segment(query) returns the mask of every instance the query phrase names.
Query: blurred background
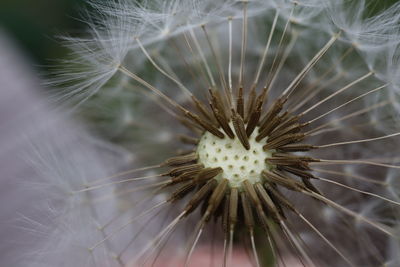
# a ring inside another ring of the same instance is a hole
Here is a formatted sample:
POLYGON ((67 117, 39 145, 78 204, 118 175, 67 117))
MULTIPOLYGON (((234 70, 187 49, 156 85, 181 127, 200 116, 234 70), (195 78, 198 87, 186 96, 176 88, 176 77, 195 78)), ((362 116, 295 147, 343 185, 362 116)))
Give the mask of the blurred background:
MULTIPOLYGON (((78 33, 86 26, 82 22, 78 20, 80 16, 79 12, 88 0, 0 0, 0 30, 5 31, 15 42, 19 49, 25 52, 25 56, 32 61, 34 65, 43 67, 46 69, 45 65, 51 64, 50 60, 62 58, 66 52, 56 41, 55 36, 68 33, 71 34, 78 33)), ((380 9, 387 7, 399 0, 365 0, 372 14, 376 12, 380 9)), ((349 0, 349 2, 354 1, 360 0, 349 0)))
MULTIPOLYGON (((25 53, 25 57, 33 63, 33 66, 46 70, 46 65, 50 65, 52 60, 61 58, 68 52, 60 46, 55 37, 58 35, 79 33, 86 25, 77 19, 81 17, 79 13, 89 0, 0 0, 0 30, 10 37, 18 47, 15 47, 25 53)), ((383 8, 387 7, 399 0, 365 0, 372 14, 383 8)), ((351 2, 360 0, 348 0, 351 2)))
POLYGON ((21 50, 26 58, 31 61, 33 66, 46 68, 45 65, 48 65, 51 60, 63 57, 67 51, 60 46, 54 36, 69 33, 73 34, 79 32, 84 26, 83 22, 78 21, 80 7, 85 5, 86 0, 0 0, 0 30, 15 42, 13 43, 18 46, 17 49, 21 50))
MULTIPOLYGON (((14 240, 12 244, 1 242, 0 247, 0 266, 18 266, 9 259, 17 259, 16 255, 21 244, 29 245, 20 230, 12 226, 11 221, 20 214, 29 215, 29 211, 34 215, 35 211, 30 208, 29 203, 36 203, 33 193, 17 186, 15 182, 15 178, 29 177, 32 171, 22 164, 19 155, 26 145, 16 133, 27 133, 27 129, 36 124, 44 118, 48 119, 49 109, 41 107, 43 99, 37 92, 42 91, 38 77, 38 70, 45 74, 54 60, 61 59, 68 53, 58 42, 55 36, 68 34, 75 35, 83 31, 85 24, 79 20, 80 14, 88 0, 0 0, 0 155, 0 203, 12 203, 12 205, 3 205, 0 211, 0 240, 14 240), (33 116, 38 120, 32 120, 33 116)), ((400 0, 366 0, 371 15, 400 0)), ((105 2, 110 0, 96 0, 100 2, 105 2)), ((349 2, 362 0, 348 0, 349 2)))

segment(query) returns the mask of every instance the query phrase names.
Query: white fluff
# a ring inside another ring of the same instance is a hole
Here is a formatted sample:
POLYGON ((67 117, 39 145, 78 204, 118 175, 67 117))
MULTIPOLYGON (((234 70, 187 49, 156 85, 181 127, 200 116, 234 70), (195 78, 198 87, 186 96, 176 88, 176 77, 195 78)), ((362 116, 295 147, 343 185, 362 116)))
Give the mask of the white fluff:
MULTIPOLYGON (((278 76, 273 77, 272 98, 283 92, 302 71, 319 50, 331 39, 335 43, 307 74, 293 95, 295 100, 291 105, 302 111, 310 108, 309 119, 326 113, 316 125, 333 122, 324 132, 311 137, 313 143, 322 144, 367 138, 400 129, 396 116, 400 110, 398 99, 400 91, 398 49, 400 41, 400 2, 375 15, 368 15, 365 1, 327 1, 307 0, 291 1, 279 0, 269 1, 157 0, 140 1, 123 1, 89 2, 96 11, 92 14, 84 13, 88 28, 88 37, 64 37, 64 42, 71 50, 71 59, 62 63, 50 85, 63 88, 56 100, 70 99, 75 103, 82 103, 81 112, 92 120, 92 128, 110 139, 115 140, 133 153, 133 158, 144 166, 162 161, 181 146, 173 139, 174 133, 180 133, 181 126, 170 119, 171 107, 157 95, 152 93, 137 79, 129 77, 127 69, 179 103, 184 103, 190 93, 202 98, 209 86, 220 87, 218 64, 222 65, 224 76, 235 92, 239 82, 242 40, 243 6, 247 6, 248 24, 248 38, 244 68, 244 87, 250 87, 254 79, 259 79, 258 89, 267 81, 272 65, 281 62, 273 56, 289 53, 278 76), (388 87, 329 113, 332 109, 382 84, 388 87), (389 100, 390 104, 377 107, 362 115, 342 120, 344 116, 389 100), (318 105, 319 101, 357 80, 361 80, 337 97, 318 105), (268 47, 269 33, 274 22, 277 26, 268 47), (316 96, 303 105, 300 103, 314 92, 316 96), (340 58, 350 50, 349 57, 340 58)), ((146 221, 134 223, 94 249, 91 255, 88 249, 143 209, 129 208, 138 195, 145 197, 148 192, 144 190, 128 196, 118 196, 125 186, 115 185, 95 193, 71 194, 95 178, 105 177, 121 166, 109 161, 110 152, 92 142, 91 137, 77 138, 81 131, 66 132, 65 141, 60 142, 59 132, 55 131, 39 142, 33 162, 41 172, 39 188, 46 191, 51 204, 47 210, 53 218, 46 244, 34 249, 39 266, 118 266, 119 262, 112 257, 124 250, 131 237, 146 221), (117 223, 104 233, 95 227, 104 223, 113 215, 119 215, 117 223), (100 205, 94 200, 103 195, 110 195, 110 201, 100 205)), ((395 253, 388 253, 399 245, 395 240, 379 236, 374 244, 375 233, 364 222, 351 219, 341 214, 300 197, 301 211, 308 217, 314 219, 321 231, 325 233, 358 264, 365 266, 380 257, 389 264, 399 263, 395 253), (370 251, 380 251, 376 259, 370 251)), ((320 181, 318 186, 340 205, 382 224, 397 234, 398 216, 389 213, 390 204, 320 181)), ((380 141, 316 152, 322 159, 337 159, 374 160, 396 165, 400 146, 399 138, 387 141, 380 141)), ((383 168, 354 164, 329 169, 388 182, 385 186, 349 178, 339 180, 360 189, 398 198, 398 174, 383 168)), ((315 250, 311 253, 323 264, 341 266, 333 253, 325 253, 326 246, 308 227, 295 226, 315 250)), ((158 234, 157 227, 149 227, 139 239, 139 245, 158 234)), ((138 253, 133 245, 123 257, 126 264, 138 253)), ((144 204, 148 208, 166 198, 162 195, 144 204)), ((335 180, 339 176, 316 171, 318 175, 335 180)), ((186 243, 179 239, 174 241, 179 252, 186 243)), ((111 154, 112 161, 123 156, 111 154)), ((39 229, 48 225, 38 222, 39 229)), ((164 223, 155 218, 156 225, 164 223)))

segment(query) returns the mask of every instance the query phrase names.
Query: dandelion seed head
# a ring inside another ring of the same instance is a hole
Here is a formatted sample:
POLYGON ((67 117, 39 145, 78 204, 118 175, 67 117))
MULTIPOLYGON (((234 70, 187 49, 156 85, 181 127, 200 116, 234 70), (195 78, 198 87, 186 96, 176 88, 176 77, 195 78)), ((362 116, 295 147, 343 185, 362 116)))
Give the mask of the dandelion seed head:
MULTIPOLYGON (((55 84, 67 83, 65 98, 76 96, 83 104, 82 113, 101 135, 131 151, 130 157, 139 168, 126 171, 95 181, 83 181, 76 189, 76 204, 83 200, 79 192, 85 195, 85 203, 99 211, 100 216, 92 216, 91 226, 98 222, 93 234, 100 237, 87 246, 91 253, 101 249, 107 253, 111 266, 125 265, 132 262, 145 265, 164 258, 176 247, 187 266, 196 248, 210 240, 204 236, 210 228, 218 229, 212 236, 224 244, 224 255, 222 261, 229 262, 229 253, 237 239, 239 244, 250 243, 253 260, 259 265, 261 246, 273 254, 271 258, 275 265, 293 255, 308 266, 377 265, 387 260, 386 244, 394 237, 396 217, 392 211, 400 204, 386 192, 394 193, 396 174, 385 171, 399 168, 395 159, 398 134, 393 115, 398 108, 391 97, 398 95, 396 48, 400 41, 398 34, 398 3, 376 15, 367 15, 365 2, 322 1, 145 1, 139 4, 127 0, 102 4, 92 3, 99 14, 90 24, 91 38, 68 39, 76 59, 71 62, 86 67, 66 74, 62 72, 55 84), (101 213, 102 204, 109 199, 114 206, 101 213), (191 235, 185 236, 185 225, 190 228, 191 235), (134 252, 138 243, 142 251, 134 252)), ((74 175, 76 168, 72 174, 61 170, 61 177, 74 175)))
POLYGON ((216 168, 220 167, 223 171, 213 179, 221 180, 223 178, 228 179, 231 187, 236 188, 242 188, 242 182, 246 180, 253 184, 262 181, 261 173, 265 169, 271 169, 273 166, 265 162, 267 158, 271 157, 273 153, 263 150, 263 140, 257 141, 255 139, 255 135, 249 137, 249 148, 247 151, 236 136, 234 139, 220 139, 209 133, 205 133, 200 140, 196 152, 199 158, 198 162, 202 163, 207 168, 216 168))

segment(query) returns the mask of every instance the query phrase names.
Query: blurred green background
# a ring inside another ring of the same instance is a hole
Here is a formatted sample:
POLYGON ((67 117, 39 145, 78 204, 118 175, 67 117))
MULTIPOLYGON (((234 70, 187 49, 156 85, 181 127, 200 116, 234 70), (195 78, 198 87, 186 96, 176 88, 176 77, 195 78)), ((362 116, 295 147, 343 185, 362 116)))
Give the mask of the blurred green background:
POLYGON ((60 45, 55 38, 56 35, 78 32, 86 25, 78 21, 80 7, 85 6, 85 0, 0 0, 0 30, 6 32, 20 47, 31 60, 34 65, 47 66, 52 59, 62 58, 66 52, 60 45))
MULTIPOLYGON (((5 30, 17 43, 34 64, 38 66, 45 66, 51 64, 51 59, 58 59, 63 57, 67 51, 64 50, 56 40, 55 36, 68 33, 72 35, 81 31, 85 25, 77 19, 80 17, 79 12, 88 0, 0 0, 0 30, 5 30)), ((399 0, 366 0, 369 12, 367 16, 377 13, 380 9, 388 7, 399 0)), ((354 1, 361 1, 359 0, 348 0, 350 3, 354 1)), ((107 0, 97 0, 106 2, 107 0)), ((134 1, 142 1, 140 0, 131 0, 134 1)))

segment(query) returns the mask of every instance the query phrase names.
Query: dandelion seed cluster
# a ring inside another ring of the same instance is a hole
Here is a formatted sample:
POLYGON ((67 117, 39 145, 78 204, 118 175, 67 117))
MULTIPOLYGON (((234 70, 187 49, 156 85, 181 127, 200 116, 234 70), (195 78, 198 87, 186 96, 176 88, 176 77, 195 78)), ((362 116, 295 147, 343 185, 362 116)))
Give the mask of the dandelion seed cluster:
MULTIPOLYGON (((196 249, 213 239, 212 249, 222 252, 216 260, 223 266, 235 266, 235 247, 249 247, 251 261, 257 266, 283 266, 293 259, 304 266, 395 266, 400 263, 396 251, 398 239, 398 178, 399 127, 397 122, 399 85, 398 50, 400 42, 400 4, 395 4, 372 15, 364 1, 318 1, 312 0, 228 1, 187 0, 135 2, 124 0, 104 3, 90 2, 95 13, 89 16, 90 38, 65 37, 66 44, 72 51, 72 59, 67 61, 51 83, 62 88, 57 100, 72 100, 99 135, 131 152, 131 159, 137 168, 107 177, 93 177, 77 186, 61 200, 71 207, 60 218, 81 214, 89 223, 74 229, 83 236, 64 237, 62 229, 55 227, 53 241, 62 238, 64 253, 78 266, 166 266, 189 265, 195 260, 196 249), (185 226, 194 231, 185 234, 185 226)), ((59 266, 58 257, 48 258, 48 266, 59 266)), ((76 163, 77 172, 86 167, 76 163)))
POLYGON ((253 184, 257 182, 261 182, 261 172, 265 169, 270 169, 272 166, 264 161, 271 156, 271 152, 265 151, 263 149, 263 143, 256 141, 254 136, 249 136, 249 147, 248 151, 240 142, 238 138, 228 139, 229 138, 220 139, 207 132, 201 137, 196 151, 198 160, 200 162, 207 168, 222 168, 222 173, 218 175, 218 178, 223 177, 227 178, 231 187, 240 187, 240 185, 244 180, 248 180, 253 184))

